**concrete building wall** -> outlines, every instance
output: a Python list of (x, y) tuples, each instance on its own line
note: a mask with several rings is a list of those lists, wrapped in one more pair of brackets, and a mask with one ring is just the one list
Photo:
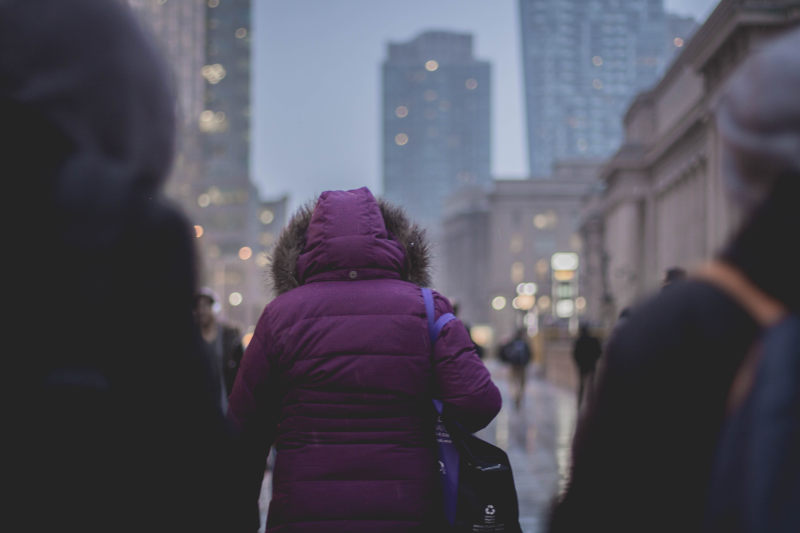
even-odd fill
[[(531, 319), (542, 325), (558, 322), (554, 315), (551, 258), (557, 252), (582, 253), (583, 243), (578, 232), (578, 223), (583, 202), (597, 182), (597, 165), (592, 162), (563, 162), (558, 165), (552, 179), (495, 180), (491, 189), (482, 192), (482, 201), (473, 197), (471, 202), (464, 202), (464, 193), (453, 198), (444, 225), (444, 236), (448, 281), (442, 287), (447, 297), (464, 304), (463, 316), (469, 323), (489, 325), (493, 334), (493, 347), (507, 339), (516, 327), (526, 326), (535, 327)], [(519, 283), (535, 283), (538, 288), (534, 307), (515, 309), (513, 304)], [(502, 305), (492, 305), (495, 299), (502, 299)], [(576, 284), (581, 280), (578, 272)]]
[(658, 96), (655, 100), (655, 122), (656, 126), (655, 135), (657, 139), (666, 135), (689, 111), (703, 96), (703, 82), (702, 77), (695, 73), (689, 65), (681, 65), (677, 67), (678, 72), (671, 76), (666, 84), (659, 88)]
[(609, 289), (615, 300), (616, 309), (619, 310), (635, 302), (638, 292), (638, 284), (641, 270), (639, 260), (644, 243), (641, 235), (643, 223), (639, 200), (631, 200), (620, 204), (606, 213), (605, 218), (606, 229), (605, 238), (605, 249), (610, 251), (609, 258)]

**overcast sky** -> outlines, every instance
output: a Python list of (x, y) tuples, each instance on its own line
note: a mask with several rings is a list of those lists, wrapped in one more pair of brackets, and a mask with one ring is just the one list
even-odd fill
[[(252, 170), (254, 180), (266, 199), (289, 193), (292, 209), (324, 190), (353, 188), (366, 185), (377, 194), (381, 193), (381, 140), (380, 136), (381, 68), (388, 42), (405, 42), (429, 28), (473, 33), (476, 58), (492, 62), (492, 175), (499, 177), (521, 177), (527, 174), (521, 64), (519, 51), (518, 0), (253, 0), (253, 101)], [(704, 20), (718, 0), (664, 0), (667, 10)]]

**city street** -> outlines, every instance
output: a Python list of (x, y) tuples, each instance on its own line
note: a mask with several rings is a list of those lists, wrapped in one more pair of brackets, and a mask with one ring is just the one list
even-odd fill
[[(488, 427), (479, 432), (478, 436), (503, 448), (510, 456), (519, 500), (520, 522), (524, 533), (543, 533), (548, 508), (566, 478), (569, 458), (569, 450), (576, 417), (576, 398), (572, 388), (574, 384), (572, 364), (570, 359), (569, 344), (563, 341), (549, 342), (545, 350), (545, 361), (543, 365), (536, 363), (529, 366), (525, 397), (519, 410), (514, 408), (513, 391), (508, 382), (509, 368), (496, 360), (488, 360), (486, 364), (503, 396), (503, 409)], [(262, 524), (265, 517), (269, 491), (269, 476), (266, 476), (262, 493)]]

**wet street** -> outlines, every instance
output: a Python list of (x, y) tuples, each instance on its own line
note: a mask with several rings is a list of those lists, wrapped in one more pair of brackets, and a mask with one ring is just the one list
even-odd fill
[(508, 368), (491, 360), (487, 363), (503, 395), (503, 408), (492, 424), (477, 434), (482, 438), (499, 446), (508, 452), (512, 465), (518, 496), (520, 512), (520, 522), (524, 533), (538, 533), (544, 531), (546, 517), (550, 504), (565, 480), (568, 467), (569, 450), (575, 419), (575, 394), (563, 387), (552, 383), (539, 374), (535, 366), (530, 367), (524, 399), (519, 409), (515, 409), (512, 389), (507, 380)]
[[(520, 522), (524, 533), (544, 533), (548, 509), (554, 497), (563, 485), (569, 465), (569, 450), (576, 417), (576, 396), (574, 392), (575, 381), (568, 343), (555, 341), (547, 344), (545, 362), (529, 364), (524, 400), (518, 410), (514, 407), (513, 388), (509, 383), (509, 368), (496, 360), (485, 361), (503, 395), (503, 408), (492, 423), (476, 435), (506, 450), (511, 461), (519, 500)], [(262, 525), (265, 517), (271, 480), (266, 476), (262, 492)]]

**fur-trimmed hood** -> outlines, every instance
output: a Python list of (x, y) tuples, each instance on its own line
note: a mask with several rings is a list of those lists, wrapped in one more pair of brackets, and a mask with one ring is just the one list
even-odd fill
[(391, 277), (406, 280), (421, 286), (430, 285), (429, 264), (429, 247), (422, 228), (411, 222), (402, 209), (382, 199), (376, 200), (368, 188), (363, 188), (347, 191), (329, 191), (322, 193), (317, 200), (302, 207), (295, 213), (281, 234), (272, 255), (271, 275), (274, 292), (281, 294), (308, 282), (327, 280), (349, 280)]

